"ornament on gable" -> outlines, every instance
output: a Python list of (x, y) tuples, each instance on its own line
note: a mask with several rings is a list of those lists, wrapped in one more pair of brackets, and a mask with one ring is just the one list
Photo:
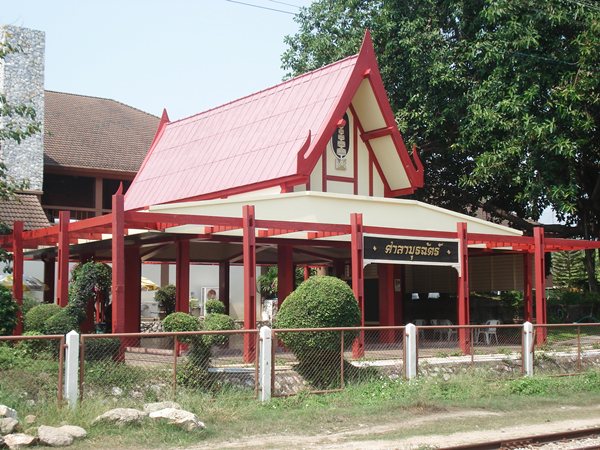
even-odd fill
[(349, 153), (350, 131), (348, 115), (344, 113), (343, 119), (338, 123), (338, 127), (332, 137), (332, 149), (335, 156), (335, 169), (340, 170), (346, 170), (346, 161)]

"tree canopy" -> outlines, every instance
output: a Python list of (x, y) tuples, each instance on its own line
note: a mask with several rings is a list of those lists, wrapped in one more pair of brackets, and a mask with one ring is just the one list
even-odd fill
[(467, 2), (456, 0), (321, 0), (302, 10), (297, 19), (299, 32), (285, 38), (288, 48), (282, 57), (283, 66), (291, 76), (316, 68), (357, 52), (365, 29), (371, 30), (382, 75), (398, 125), (405, 139), (421, 150), (426, 170), (426, 186), (415, 194), (419, 199), (458, 211), (469, 212), (480, 206), (496, 220), (507, 220), (514, 226), (529, 229), (547, 207), (552, 207), (565, 224), (548, 227), (564, 236), (582, 236), (596, 238), (600, 236), (600, 133), (600, 5), (584, 0), (475, 0)]

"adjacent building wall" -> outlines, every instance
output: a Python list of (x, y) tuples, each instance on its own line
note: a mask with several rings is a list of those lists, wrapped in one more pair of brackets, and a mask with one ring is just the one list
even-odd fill
[[(4, 59), (0, 59), (0, 92), (5, 95), (9, 104), (16, 105), (21, 104), (34, 107), (36, 114), (36, 120), (41, 123), (42, 131), (26, 139), (19, 144), (13, 141), (5, 141), (0, 147), (0, 157), (6, 166), (10, 177), (17, 181), (29, 180), (29, 190), (41, 192), (43, 184), (43, 148), (44, 94), (44, 64), (45, 32), (7, 25), (0, 25), (0, 39), (4, 42), (9, 42), (20, 50), (16, 52), (8, 54)], [(0, 118), (0, 126), (6, 126), (7, 118)]]

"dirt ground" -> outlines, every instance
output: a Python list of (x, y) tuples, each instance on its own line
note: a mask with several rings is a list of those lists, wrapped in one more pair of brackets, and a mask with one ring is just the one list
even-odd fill
[(308, 434), (302, 435), (296, 434), (292, 435), (274, 434), (270, 435), (248, 436), (243, 439), (232, 441), (212, 442), (188, 448), (185, 450), (218, 449), (262, 449), (266, 448), (283, 449), (430, 449), (509, 438), (514, 438), (535, 434), (543, 434), (592, 427), (600, 427), (600, 405), (589, 407), (559, 407), (555, 409), (544, 409), (522, 412), (494, 412), (474, 410), (450, 411), (428, 414), (399, 422), (370, 426), (358, 424), (357, 428), (316, 435)]

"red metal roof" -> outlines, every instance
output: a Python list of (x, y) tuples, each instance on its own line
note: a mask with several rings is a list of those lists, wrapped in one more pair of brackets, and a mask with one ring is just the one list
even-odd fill
[(309, 175), (340, 119), (348, 107), (361, 81), (375, 72), (383, 90), (371, 41), (368, 32), (360, 53), (262, 91), (179, 121), (169, 122), (165, 113), (155, 139), (142, 166), (125, 197), (125, 210), (178, 201), (220, 197), (296, 181)]

